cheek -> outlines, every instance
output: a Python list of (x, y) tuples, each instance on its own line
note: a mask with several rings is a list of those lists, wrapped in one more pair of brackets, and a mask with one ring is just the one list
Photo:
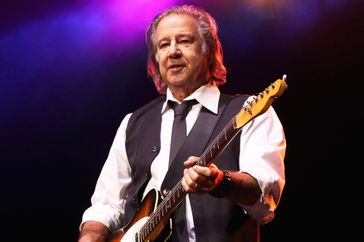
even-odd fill
[(166, 59), (163, 54), (164, 53), (159, 53), (155, 55), (155, 58), (158, 64), (160, 69), (162, 69), (164, 65), (163, 63), (165, 63), (165, 59)]

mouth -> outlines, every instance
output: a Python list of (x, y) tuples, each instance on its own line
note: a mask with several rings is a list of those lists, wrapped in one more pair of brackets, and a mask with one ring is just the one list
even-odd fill
[(179, 64), (175, 64), (168, 67), (170, 68), (167, 68), (173, 72), (178, 72), (184, 69), (185, 65)]

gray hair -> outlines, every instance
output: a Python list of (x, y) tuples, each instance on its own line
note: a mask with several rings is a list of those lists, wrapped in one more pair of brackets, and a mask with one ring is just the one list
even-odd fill
[(208, 81), (214, 81), (217, 86), (226, 83), (226, 69), (223, 63), (223, 55), (221, 43), (218, 37), (218, 27), (216, 22), (212, 16), (202, 9), (191, 5), (182, 5), (180, 6), (174, 6), (166, 10), (154, 17), (147, 30), (145, 38), (148, 50), (147, 70), (150, 77), (152, 77), (154, 83), (158, 91), (162, 94), (166, 93), (167, 86), (161, 78), (157, 60), (155, 56), (157, 51), (156, 38), (156, 30), (161, 20), (166, 17), (173, 14), (182, 15), (187, 15), (193, 17), (198, 22), (200, 38), (204, 41), (203, 50), (207, 55), (210, 78)]

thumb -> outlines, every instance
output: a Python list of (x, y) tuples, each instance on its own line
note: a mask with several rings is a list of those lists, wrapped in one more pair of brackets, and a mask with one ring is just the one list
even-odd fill
[(209, 192), (213, 191), (218, 185), (220, 185), (224, 178), (224, 172), (219, 169), (216, 165), (212, 163), (213, 164), (211, 164), (207, 166), (211, 171), (210, 179), (213, 180), (214, 184), (209, 188)]

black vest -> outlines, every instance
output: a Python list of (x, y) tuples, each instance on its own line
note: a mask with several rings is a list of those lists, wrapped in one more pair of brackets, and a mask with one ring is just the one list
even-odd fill
[[(160, 150), (161, 109), (166, 96), (161, 96), (135, 111), (129, 120), (126, 132), (126, 148), (127, 154), (131, 167), (131, 175), (132, 181), (128, 190), (125, 212), (123, 223), (124, 226), (133, 218), (137, 211), (140, 204), (145, 187), (150, 178), (150, 167), (152, 162)], [(258, 227), (257, 223), (253, 221), (253, 227), (251, 220), (238, 205), (226, 199), (221, 199), (213, 197), (209, 194), (201, 195), (189, 194), (193, 213), (196, 237), (196, 241), (214, 241), (218, 242), (233, 241), (245, 241), (254, 242), (258, 241)], [(197, 140), (206, 139), (206, 144), (209, 144), (241, 109), (243, 104), (247, 97), (246, 95), (231, 96), (223, 94), (220, 97), (217, 121), (208, 137), (202, 137)], [(239, 135), (236, 136), (214, 163), (221, 169), (232, 170), (239, 170), (239, 165), (238, 159), (239, 153)], [(182, 178), (183, 173), (174, 174), (172, 169), (172, 173), (169, 171), (162, 186), (173, 187), (175, 182)], [(216, 118), (216, 115), (202, 108), (200, 115), (203, 111), (206, 117)], [(246, 232), (244, 229), (245, 224), (249, 224), (250, 231)], [(248, 236), (254, 239), (242, 239)], [(194, 126), (189, 135), (194, 132)], [(175, 177), (175, 181), (168, 177)], [(199, 154), (188, 154), (191, 155), (201, 155)], [(195, 125), (199, 122), (199, 117)]]

